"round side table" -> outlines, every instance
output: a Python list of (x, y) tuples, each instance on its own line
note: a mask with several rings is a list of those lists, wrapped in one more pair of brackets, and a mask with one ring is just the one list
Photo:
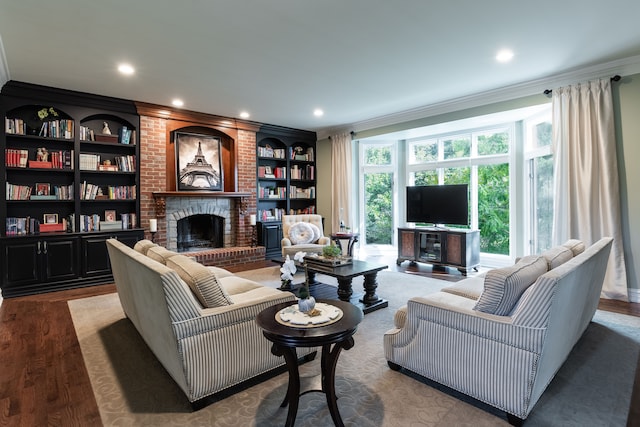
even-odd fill
[(359, 233), (334, 233), (329, 236), (342, 251), (342, 245), (341, 240), (348, 240), (347, 245), (347, 255), (353, 258), (353, 250), (354, 246), (359, 240)]
[(336, 426), (344, 426), (338, 409), (335, 388), (335, 372), (339, 355), (342, 349), (348, 350), (354, 346), (353, 334), (357, 331), (357, 325), (363, 320), (363, 312), (357, 307), (350, 303), (336, 300), (318, 300), (340, 308), (343, 313), (342, 318), (335, 322), (323, 326), (307, 327), (299, 327), (282, 324), (275, 319), (278, 311), (297, 303), (293, 302), (282, 303), (268, 308), (259, 313), (256, 319), (257, 324), (263, 331), (263, 335), (273, 343), (271, 352), (277, 356), (284, 356), (289, 374), (289, 379), (287, 393), (281, 407), (289, 406), (286, 423), (287, 427), (294, 425), (297, 413), (300, 394), (300, 380), (296, 347), (322, 347), (321, 366), (321, 390), (309, 390), (304, 392), (316, 391), (325, 393), (328, 407), (333, 421)]

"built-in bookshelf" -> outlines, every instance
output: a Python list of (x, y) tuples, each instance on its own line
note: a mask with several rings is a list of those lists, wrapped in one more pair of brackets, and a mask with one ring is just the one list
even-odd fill
[[(2, 296), (20, 295), (103, 282), (111, 280), (106, 247), (99, 244), (116, 233), (124, 240), (135, 243), (143, 234), (137, 223), (139, 216), (139, 149), (137, 135), (140, 119), (132, 102), (10, 81), (3, 88), (0, 97), (0, 113), (5, 121), (0, 137), (2, 146), (0, 165), (6, 184), (0, 191), (0, 246), (4, 259), (2, 263)], [(21, 267), (17, 259), (27, 259)], [(63, 269), (59, 275), (54, 272), (58, 267)], [(64, 267), (53, 265), (63, 261)]]
[(316, 213), (316, 168), (315, 161), (316, 133), (273, 127), (266, 127), (258, 133), (257, 144), (257, 201), (258, 243), (265, 246), (267, 257), (280, 256), (280, 241), (282, 237), (281, 226), (282, 215), (289, 214)]

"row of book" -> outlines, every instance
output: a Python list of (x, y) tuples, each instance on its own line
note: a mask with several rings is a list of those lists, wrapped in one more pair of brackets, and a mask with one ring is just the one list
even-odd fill
[(304, 167), (300, 167), (297, 165), (292, 165), (290, 173), (291, 174), (290, 178), (300, 180), (315, 180), (315, 165), (305, 165)]
[(23, 185), (13, 184), (6, 182), (6, 200), (29, 200), (31, 196), (32, 192), (32, 187), (27, 185)]
[(268, 166), (258, 166), (258, 177), (263, 178), (273, 178), (282, 179), (286, 178), (286, 168), (282, 167), (277, 167), (273, 168)]
[(258, 146), (258, 156), (266, 158), (285, 159), (286, 153), (285, 148), (273, 148), (268, 145), (264, 146)]
[(313, 147), (309, 147), (305, 149), (304, 147), (299, 146), (289, 147), (289, 157), (291, 160), (304, 161), (314, 161), (315, 156), (314, 155), (314, 151)]
[(258, 198), (263, 199), (269, 199), (267, 198), (276, 199), (282, 199), (286, 198), (286, 187), (264, 187), (260, 186), (258, 193)]
[(258, 210), (258, 214), (257, 216), (262, 222), (273, 221), (280, 221), (285, 213), (286, 215), (286, 210), (281, 208), (276, 208), (272, 209), (262, 209)]
[(126, 200), (131, 200), (136, 199), (136, 185), (125, 186), (108, 186), (104, 187), (84, 181), (81, 186), (80, 191), (80, 196), (81, 200), (111, 199)]
[(38, 136), (45, 137), (54, 138), (73, 139), (74, 135), (74, 124), (73, 120), (65, 119), (59, 119), (61, 120), (44, 121), (41, 126)]
[(5, 166), (12, 167), (26, 168), (28, 166), (32, 168), (74, 169), (74, 150), (60, 150), (52, 151), (47, 153), (47, 160), (29, 160), (29, 150), (23, 149), (17, 149), (5, 148)]
[(99, 170), (104, 171), (114, 171), (135, 172), (136, 168), (136, 156), (134, 155), (115, 156), (113, 159), (113, 164), (110, 160), (108, 164), (101, 163), (101, 155), (97, 154), (81, 153), (79, 160), (81, 170), (91, 171), (95, 171)]
[(50, 223), (42, 222), (38, 219), (29, 216), (27, 217), (7, 217), (5, 222), (6, 226), (6, 236), (31, 235), (39, 234), (42, 232), (61, 232), (68, 231), (68, 220), (63, 218), (61, 223)]
[[(79, 232), (85, 232), (96, 231), (130, 229), (136, 228), (137, 224), (137, 217), (135, 213), (124, 213), (120, 215), (121, 219), (119, 220), (109, 221), (103, 220), (99, 214), (95, 213), (86, 215), (84, 214), (80, 215), (79, 220)], [(70, 214), (68, 218), (65, 221), (67, 225), (66, 230), (70, 232), (76, 232), (75, 218), (75, 214)]]
[(310, 187), (306, 188), (300, 188), (292, 185), (290, 188), (290, 198), (295, 199), (315, 199), (316, 195), (316, 191), (315, 186)]

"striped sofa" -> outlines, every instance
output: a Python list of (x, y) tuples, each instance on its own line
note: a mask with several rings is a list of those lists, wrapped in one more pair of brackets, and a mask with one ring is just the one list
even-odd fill
[[(587, 327), (597, 309), (612, 241), (612, 238), (604, 238), (580, 252), (576, 241), (569, 241), (564, 248), (556, 248), (541, 256), (547, 265), (545, 272), (528, 284), (526, 269), (540, 269), (540, 262), (531, 257), (525, 257), (512, 267), (495, 274), (488, 272), (485, 277), (469, 278), (439, 292), (422, 297), (411, 298), (394, 316), (395, 328), (386, 332), (383, 339), (385, 356), (391, 368), (397, 370), (404, 368), (504, 411), (512, 424), (519, 426), (528, 415)], [(504, 291), (496, 297), (494, 280), (500, 276), (513, 279), (509, 286), (517, 291)], [(498, 306), (511, 298), (513, 306), (500, 314)], [(492, 292), (493, 297), (481, 302), (485, 294)], [(566, 253), (566, 247), (571, 248), (569, 256), (557, 254)]]
[[(192, 260), (194, 269), (204, 268), (215, 273), (215, 279), (222, 290), (222, 296), (229, 301), (213, 308), (205, 308), (200, 300), (201, 295), (196, 295), (177, 271), (175, 266), (187, 266), (189, 258), (159, 247), (139, 249), (144, 242), (140, 241), (134, 250), (115, 239), (108, 239), (107, 244), (112, 269), (119, 298), (124, 311), (146, 343), (173, 379), (182, 390), (195, 410), (214, 400), (210, 396), (252, 379), (284, 365), (284, 359), (271, 354), (271, 344), (262, 334), (255, 322), (258, 313), (269, 306), (288, 301), (295, 302), (293, 293), (280, 291), (234, 275), (226, 270), (213, 267), (205, 267)], [(316, 349), (299, 349), (299, 356), (307, 355)]]

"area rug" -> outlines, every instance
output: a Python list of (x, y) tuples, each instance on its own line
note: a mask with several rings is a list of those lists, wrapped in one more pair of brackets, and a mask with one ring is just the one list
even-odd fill
[[(122, 311), (116, 293), (68, 302), (104, 426), (282, 426), (286, 419), (286, 408), (279, 407), (286, 392), (287, 374), (282, 374), (194, 412), (181, 392), (144, 343)], [(436, 385), (389, 369), (383, 354), (382, 335), (393, 326), (393, 313), (412, 296), (425, 295), (438, 290), (450, 282), (401, 273), (384, 271), (379, 274), (378, 296), (389, 300), (389, 307), (366, 315), (355, 336), (355, 347), (341, 353), (336, 374), (337, 403), (346, 426), (507, 426), (505, 414)], [(528, 418), (525, 426), (625, 426), (640, 348), (640, 318), (598, 311), (593, 321)], [(296, 426), (333, 426), (323, 393), (309, 393), (301, 397)], [(274, 287), (279, 285), (278, 267), (238, 273)], [(302, 365), (301, 376), (310, 376), (319, 373), (319, 360)], [(354, 280), (354, 290), (361, 288), (361, 281)], [(329, 284), (331, 278), (319, 276)]]

